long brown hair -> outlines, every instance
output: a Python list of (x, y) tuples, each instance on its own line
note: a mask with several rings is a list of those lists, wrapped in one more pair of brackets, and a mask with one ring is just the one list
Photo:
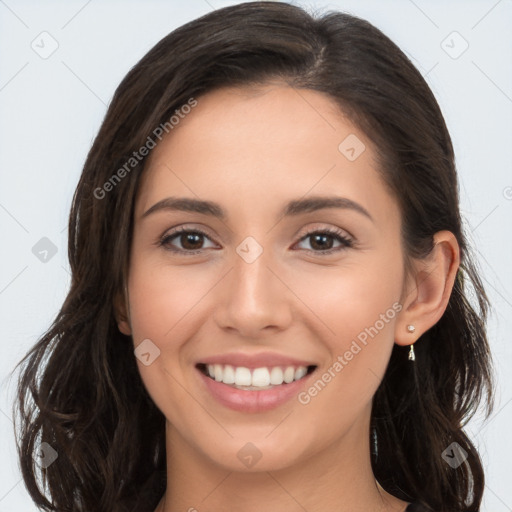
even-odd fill
[[(395, 44), (367, 21), (336, 11), (314, 17), (299, 7), (279, 2), (252, 2), (219, 9), (176, 29), (158, 43), (131, 70), (119, 85), (88, 155), (73, 200), (69, 223), (69, 256), (72, 280), (68, 296), (50, 328), (21, 361), (15, 412), (19, 457), (24, 481), (35, 503), (46, 511), (104, 511), (153, 510), (165, 489), (165, 419), (149, 397), (137, 369), (131, 339), (119, 332), (114, 316), (114, 297), (123, 289), (131, 241), (134, 200), (146, 160), (145, 156), (127, 168), (126, 163), (182, 105), (217, 87), (256, 84), (279, 78), (293, 87), (320, 91), (336, 102), (347, 116), (373, 140), (378, 151), (382, 176), (401, 208), (403, 245), (406, 257), (425, 257), (431, 251), (434, 232), (448, 230), (455, 234), (461, 250), (461, 263), (447, 308), (441, 319), (416, 342), (417, 365), (408, 363), (405, 348), (395, 345), (385, 376), (374, 398), (371, 420), (372, 462), (375, 477), (388, 492), (404, 500), (421, 502), (439, 512), (477, 512), (485, 485), (480, 455), (462, 429), (484, 398), (489, 415), (493, 396), (489, 350), (485, 327), (489, 304), (461, 225), (457, 180), (452, 143), (439, 106), (423, 77)], [(455, 442), (468, 454), (465, 462), (454, 469), (441, 456)], [(59, 457), (45, 468), (33, 461), (35, 451), (53, 448)], [(121, 180), (111, 179), (124, 166)]]

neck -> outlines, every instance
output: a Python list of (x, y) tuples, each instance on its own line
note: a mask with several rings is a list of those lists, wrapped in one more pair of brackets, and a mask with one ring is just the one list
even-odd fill
[(246, 512), (260, 512), (264, 510), (278, 510), (282, 512), (295, 512), (302, 510), (317, 512), (332, 510), (339, 512), (403, 512), (408, 504), (385, 492), (375, 480), (371, 466), (368, 430), (365, 425), (355, 425), (342, 439), (294, 465), (270, 471), (253, 471), (247, 472), (231, 471), (221, 467), (195, 449), (169, 423), (166, 428), (167, 468), (167, 491), (155, 512), (174, 512), (178, 511), (199, 512), (230, 512), (237, 509)]

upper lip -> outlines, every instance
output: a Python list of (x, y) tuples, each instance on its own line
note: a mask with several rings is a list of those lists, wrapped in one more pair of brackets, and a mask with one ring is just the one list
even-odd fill
[(296, 367), (301, 366), (312, 366), (315, 364), (310, 361), (301, 360), (277, 353), (267, 352), (261, 352), (253, 354), (241, 353), (221, 354), (201, 359), (198, 364), (212, 365), (216, 364), (225, 365), (229, 365), (237, 367), (245, 367), (251, 369), (263, 367), (271, 367), (278, 366), (285, 367), (292, 366)]

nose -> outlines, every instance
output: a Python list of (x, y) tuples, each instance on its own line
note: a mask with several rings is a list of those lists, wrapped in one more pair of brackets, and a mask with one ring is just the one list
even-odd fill
[(219, 327), (226, 331), (235, 331), (239, 337), (257, 340), (273, 332), (284, 330), (290, 325), (292, 318), (292, 307), (294, 295), (277, 269), (279, 267), (271, 261), (270, 252), (264, 251), (255, 261), (249, 262), (235, 254), (231, 271), (227, 274), (221, 282), (217, 297), (218, 305), (215, 309), (214, 319)]

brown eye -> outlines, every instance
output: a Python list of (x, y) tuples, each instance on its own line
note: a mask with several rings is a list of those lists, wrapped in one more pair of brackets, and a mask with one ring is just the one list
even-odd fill
[(159, 245), (163, 246), (164, 248), (173, 252), (189, 255), (198, 253), (205, 249), (204, 244), (206, 239), (210, 240), (207, 234), (197, 229), (192, 230), (192, 229), (181, 228), (167, 234), (160, 240)]
[[(327, 253), (327, 254), (348, 248), (353, 246), (353, 242), (340, 231), (332, 230), (317, 230), (308, 233), (300, 239), (300, 243), (310, 239), (310, 245), (311, 249), (306, 248), (306, 251), (318, 253)], [(336, 247), (332, 246), (336, 242), (340, 244)]]
[(179, 235), (179, 240), (183, 248), (189, 250), (194, 250), (200, 248), (199, 246), (202, 245), (202, 234), (194, 233), (190, 233), (183, 233)]

